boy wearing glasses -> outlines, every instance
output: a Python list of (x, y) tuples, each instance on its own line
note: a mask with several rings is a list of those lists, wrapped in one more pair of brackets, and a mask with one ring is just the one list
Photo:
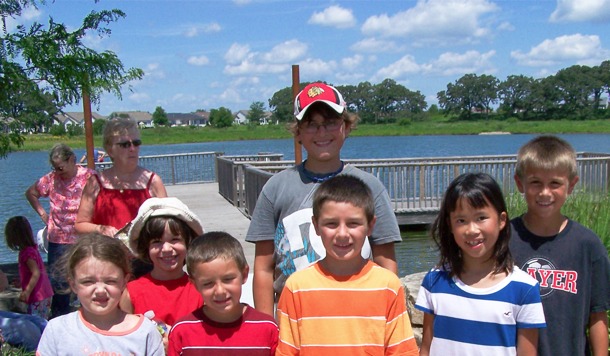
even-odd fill
[(265, 185), (259, 196), (245, 241), (256, 243), (253, 284), (255, 309), (274, 316), (274, 304), (278, 299), (286, 280), (293, 272), (300, 270), (325, 256), (325, 251), (320, 238), (316, 233), (312, 224), (312, 196), (321, 183), (339, 174), (350, 174), (362, 179), (373, 192), (377, 222), (362, 252), (364, 259), (371, 255), (376, 263), (396, 273), (397, 265), (395, 258), (394, 243), (401, 241), (400, 231), (385, 187), (376, 177), (353, 166), (344, 164), (340, 157), (340, 151), (347, 137), (358, 121), (358, 116), (347, 112), (345, 100), (337, 89), (323, 83), (313, 83), (306, 86), (297, 96), (295, 102), (295, 119), (291, 131), (306, 150), (307, 158), (304, 162), (274, 175)]

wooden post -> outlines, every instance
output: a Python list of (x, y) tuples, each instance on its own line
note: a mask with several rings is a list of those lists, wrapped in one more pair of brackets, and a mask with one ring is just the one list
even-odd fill
[(91, 104), (89, 94), (87, 90), (83, 87), (82, 95), (83, 97), (84, 122), (85, 130), (86, 143), (87, 167), (95, 170), (95, 162), (97, 161), (97, 157), (93, 157), (94, 149), (93, 130), (92, 125), (92, 121)]
[[(292, 85), (293, 105), (296, 97), (300, 90), (299, 65), (292, 65)], [(295, 165), (299, 165), (302, 161), (302, 153), (301, 144), (295, 136), (294, 138), (294, 149)]]

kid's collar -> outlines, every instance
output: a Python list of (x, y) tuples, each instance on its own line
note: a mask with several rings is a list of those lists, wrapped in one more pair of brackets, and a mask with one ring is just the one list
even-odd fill
[(301, 166), (303, 173), (307, 178), (316, 183), (321, 183), (335, 176), (340, 173), (343, 169), (344, 167), (344, 163), (341, 159), (340, 163), (341, 162), (339, 169), (333, 172), (329, 173), (321, 174), (317, 174), (307, 170), (305, 167), (305, 164), (307, 160), (305, 160), (301, 165)]

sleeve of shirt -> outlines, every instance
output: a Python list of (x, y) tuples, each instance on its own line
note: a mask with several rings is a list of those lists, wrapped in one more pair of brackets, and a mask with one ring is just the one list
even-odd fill
[(389, 311), (387, 316), (386, 331), (385, 333), (386, 337), (385, 343), (387, 347), (385, 355), (410, 355), (417, 356), (419, 353), (419, 349), (416, 343), (408, 314), (406, 307), (406, 300), (403, 285), (398, 285), (396, 289), (398, 293), (388, 301)]
[(371, 235), (371, 245), (377, 245), (402, 241), (402, 239), (396, 217), (391, 204), (387, 191), (384, 188), (375, 198), (375, 210), (376, 222)]
[(432, 303), (430, 290), (431, 286), (430, 279), (431, 281), (431, 272), (428, 272), (425, 276), (423, 280), (416, 299), (415, 308), (429, 314), (434, 314), (434, 308)]
[(246, 236), (246, 241), (251, 242), (273, 240), (275, 234), (276, 224), (273, 205), (268, 197), (266, 193), (266, 189), (263, 189), (260, 194), (257, 201)]
[(50, 192), (50, 188), (52, 184), (52, 180), (51, 173), (50, 173), (41, 177), (36, 183), (35, 187), (39, 194), (43, 197), (48, 197)]

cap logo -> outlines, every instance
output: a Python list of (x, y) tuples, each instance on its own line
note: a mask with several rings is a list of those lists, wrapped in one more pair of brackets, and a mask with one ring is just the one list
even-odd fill
[(307, 92), (308, 97), (313, 98), (324, 93), (324, 90), (321, 88), (316, 86), (312, 86)]

